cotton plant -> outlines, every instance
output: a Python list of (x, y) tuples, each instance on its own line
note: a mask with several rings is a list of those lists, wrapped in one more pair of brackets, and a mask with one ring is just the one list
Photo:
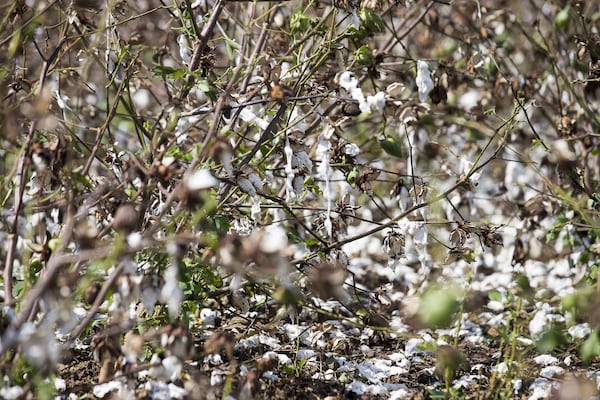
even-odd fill
[(149, 274), (144, 274), (142, 281), (140, 285), (140, 295), (141, 303), (143, 307), (145, 312), (151, 316), (154, 311), (154, 307), (159, 301), (161, 293), (160, 293), (164, 284), (164, 280), (160, 275), (156, 274)]
[[(295, 79), (299, 77), (299, 74), (298, 69), (292, 68), (292, 64), (286, 61), (282, 62), (281, 63), (279, 77), (279, 81), (284, 81), (291, 80)], [(273, 59), (272, 62), (273, 63), (272, 67), (276, 66), (277, 64), (277, 60)]]
[(303, 112), (302, 108), (298, 106), (295, 106), (291, 108), (289, 120), (290, 121), (289, 126), (294, 128), (295, 130), (304, 132), (310, 129), (311, 124), (305, 112)]
[(346, 90), (354, 100), (358, 101), (361, 112), (368, 113), (370, 112), (370, 107), (367, 102), (362, 90), (359, 86), (359, 82), (353, 73), (349, 71), (345, 71), (340, 75), (339, 80), (339, 86)]
[(201, 117), (200, 115), (191, 115), (187, 116), (183, 116), (178, 119), (174, 131), (174, 133), (177, 139), (177, 144), (180, 145), (186, 142), (189, 136), (190, 128), (200, 121)]
[(119, 26), (119, 22), (112, 11), (106, 13), (106, 18), (105, 23), (107, 28), (105, 30), (106, 37), (105, 60), (108, 73), (115, 78), (115, 82), (120, 84), (124, 76), (124, 71), (121, 67), (119, 58), (121, 51), (120, 46), (121, 40), (116, 27)]
[(383, 240), (382, 245), (383, 252), (388, 256), (388, 267), (393, 268), (396, 264), (399, 259), (406, 258), (406, 239), (404, 234), (395, 229), (390, 229), (392, 230), (388, 231)]
[(118, 319), (124, 318), (132, 320), (136, 318), (136, 307), (140, 292), (140, 287), (143, 277), (135, 268), (135, 263), (131, 260), (125, 260), (121, 265), (123, 269), (115, 282), (115, 288), (111, 302), (108, 308), (108, 313)]
[(380, 91), (375, 94), (375, 95), (367, 97), (367, 103), (370, 109), (373, 109), (379, 113), (383, 113), (384, 108), (386, 104), (386, 93), (381, 91)]
[(427, 252), (428, 240), (428, 230), (426, 222), (422, 221), (408, 221), (404, 228), (408, 234), (412, 236), (412, 241), (414, 245), (420, 261), (423, 267), (427, 269), (431, 267), (430, 263), (431, 259)]
[(67, 120), (72, 116), (75, 115), (70, 105), (69, 106), (70, 97), (60, 93), (58, 90), (54, 90), (53, 95), (56, 101), (58, 106), (61, 110), (64, 118)]
[(467, 179), (468, 184), (471, 189), (473, 189), (479, 185), (479, 180), (481, 176), (481, 171), (475, 171), (473, 162), (470, 161), (464, 158), (461, 158), (459, 167), (461, 171), (461, 176)]
[(210, 188), (215, 187), (219, 185), (219, 180), (216, 179), (209, 170), (205, 169), (199, 169), (190, 174), (186, 179), (186, 185), (188, 189), (196, 191)]
[[(427, 202), (429, 198), (429, 188), (424, 182), (412, 181), (402, 183), (397, 191), (397, 197), (400, 210), (404, 212), (416, 205), (421, 205)], [(422, 220), (426, 221), (428, 217), (428, 206), (422, 206), (412, 212), (411, 215), (420, 216)]]

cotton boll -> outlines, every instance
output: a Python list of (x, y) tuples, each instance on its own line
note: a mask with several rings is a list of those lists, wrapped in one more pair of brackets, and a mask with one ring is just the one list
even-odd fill
[(189, 65), (192, 55), (190, 49), (189, 41), (185, 35), (179, 35), (177, 39), (178, 44), (179, 48), (179, 53), (182, 60), (185, 65)]
[(237, 181), (237, 184), (241, 191), (253, 197), (257, 195), (256, 189), (249, 179), (248, 179), (244, 177), (240, 177)]
[(257, 190), (262, 191), (263, 189), (263, 183), (261, 179), (255, 174), (254, 173), (250, 173), (247, 177), (248, 179)]
[(420, 59), (417, 64), (417, 71), (416, 84), (418, 89), (419, 101), (422, 102), (427, 102), (427, 97), (434, 87), (434, 84), (431, 78), (431, 73), (428, 64)]
[(358, 101), (360, 110), (365, 113), (370, 113), (370, 106), (367, 102), (362, 91), (358, 86), (359, 82), (352, 72), (346, 71), (340, 75), (338, 79), (338, 84), (344, 89), (349, 92), (351, 96), (354, 100)]
[(199, 169), (192, 174), (188, 179), (187, 177), (186, 185), (189, 190), (199, 190), (206, 189), (217, 186), (219, 182), (207, 169)]
[(170, 266), (165, 272), (164, 276), (165, 284), (161, 291), (161, 300), (167, 304), (170, 318), (175, 319), (179, 313), (179, 308), (183, 299), (183, 293), (179, 285), (179, 274), (176, 266)]
[(284, 153), (286, 158), (286, 164), (285, 168), (286, 178), (286, 186), (287, 200), (295, 199), (295, 193), (293, 189), (294, 172), (293, 169), (293, 150), (290, 145), (289, 138), (286, 137), (284, 149)]
[(252, 122), (257, 118), (256, 114), (250, 109), (246, 107), (244, 107), (240, 112), (239, 117), (245, 122), (251, 123)]
[(284, 229), (278, 226), (273, 225), (265, 228), (263, 235), (263, 239), (260, 244), (261, 250), (267, 253), (275, 253), (286, 248), (288, 244), (287, 239), (287, 235)]
[(298, 175), (294, 177), (292, 184), (293, 190), (296, 194), (300, 194), (302, 191), (304, 187), (305, 176), (303, 175)]
[(137, 109), (139, 110), (143, 110), (147, 108), (149, 106), (150, 102), (150, 92), (146, 89), (142, 88), (134, 92), (132, 98)]
[(360, 153), (360, 149), (357, 145), (353, 143), (350, 143), (343, 146), (343, 153), (349, 156), (353, 157), (357, 157)]
[(358, 86), (358, 81), (352, 72), (348, 71), (344, 71), (340, 76), (338, 82), (341, 87), (348, 91), (350, 91)]
[(469, 111), (477, 106), (479, 99), (479, 91), (475, 90), (469, 90), (460, 97), (458, 101), (458, 106), (465, 111)]
[(292, 162), (292, 167), (297, 169), (301, 172), (310, 172), (312, 169), (312, 161), (306, 151), (302, 150), (293, 153)]
[(367, 100), (367, 104), (371, 107), (370, 108), (374, 109), (380, 113), (382, 113), (384, 109), (386, 102), (385, 93), (383, 92), (379, 92), (372, 96), (368, 96)]
[(54, 91), (54, 96), (60, 109), (65, 110), (72, 111), (71, 107), (68, 105), (69, 97), (65, 95), (61, 95), (58, 91)]

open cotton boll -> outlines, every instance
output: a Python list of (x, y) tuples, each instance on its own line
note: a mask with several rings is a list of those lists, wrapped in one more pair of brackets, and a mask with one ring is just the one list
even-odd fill
[(360, 149), (357, 145), (353, 143), (350, 143), (343, 146), (343, 153), (349, 156), (353, 157), (357, 157), (360, 153)]
[(294, 190), (293, 183), (295, 175), (294, 173), (292, 160), (293, 158), (293, 151), (290, 144), (288, 136), (285, 140), (284, 152), (286, 159), (285, 174), (286, 172), (286, 190), (287, 200), (295, 199), (296, 195)]
[(256, 114), (249, 108), (248, 107), (244, 107), (240, 112), (239, 117), (245, 122), (251, 123), (252, 122), (257, 118)]
[(240, 118), (245, 122), (249, 123), (253, 123), (253, 122), (262, 129), (266, 129), (269, 124), (269, 122), (262, 118), (256, 115), (256, 113), (250, 109), (246, 107), (241, 110), (240, 114)]
[(380, 113), (382, 113), (384, 109), (386, 102), (385, 93), (383, 92), (379, 92), (372, 96), (368, 96), (367, 99), (367, 103), (369, 106), (369, 108), (374, 109)]
[(348, 71), (344, 71), (339, 77), (338, 82), (341, 87), (350, 93), (351, 97), (355, 100), (358, 101), (360, 110), (365, 113), (370, 113), (371, 109), (370, 105), (368, 104), (362, 91), (358, 86), (359, 82), (352, 72)]
[(168, 311), (171, 321), (175, 319), (179, 313), (180, 306), (183, 299), (183, 292), (179, 285), (179, 275), (177, 266), (169, 266), (164, 274), (164, 279), (165, 283), (161, 290), (160, 299), (167, 304)]
[(190, 48), (191, 47), (188, 38), (184, 35), (183, 34), (178, 36), (177, 41), (179, 48), (179, 53), (182, 61), (186, 66), (189, 65), (190, 59), (191, 61), (192, 56)]
[(263, 239), (260, 244), (261, 250), (267, 253), (276, 253), (286, 248), (288, 244), (287, 238), (287, 234), (283, 228), (279, 226), (272, 225), (266, 227), (263, 232)]
[(217, 186), (220, 182), (206, 169), (199, 169), (192, 174), (186, 181), (186, 186), (191, 190), (199, 190)]
[(339, 85), (343, 88), (348, 91), (350, 91), (358, 86), (358, 81), (352, 72), (348, 71), (345, 71), (340, 75), (339, 80)]
[(421, 60), (419, 60), (417, 64), (417, 70), (416, 83), (418, 90), (419, 102), (427, 102), (427, 97), (434, 87), (434, 84), (431, 78), (431, 73), (429, 67), (427, 63)]

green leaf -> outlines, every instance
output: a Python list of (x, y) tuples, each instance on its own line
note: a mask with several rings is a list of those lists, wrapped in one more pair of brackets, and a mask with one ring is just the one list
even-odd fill
[(315, 25), (319, 21), (314, 21), (310, 18), (303, 14), (303, 12), (299, 10), (295, 10), (292, 14), (290, 18), (290, 27), (292, 32), (302, 32), (306, 33), (310, 28), (310, 27)]
[(309, 248), (316, 246), (320, 244), (320, 241), (315, 238), (311, 237), (310, 237), (305, 240), (305, 245)]
[(559, 12), (558, 12), (554, 20), (554, 26), (558, 29), (562, 31), (566, 31), (568, 28), (570, 21), (571, 15), (569, 6), (568, 6), (564, 8)]
[(161, 65), (156, 65), (152, 68), (153, 74), (154, 72), (154, 77), (168, 77), (174, 79), (182, 78), (187, 74), (187, 70), (183, 69), (177, 69), (169, 66)]
[(596, 328), (583, 344), (580, 349), (580, 355), (583, 361), (587, 363), (591, 361), (599, 355), (600, 355), (600, 338), (598, 330)]
[(498, 291), (493, 291), (488, 294), (489, 298), (491, 301), (502, 302), (502, 298), (503, 298), (502, 294)]
[(564, 334), (563, 330), (556, 326), (552, 326), (552, 327), (544, 332), (540, 337), (536, 343), (537, 350), (543, 353), (549, 353), (564, 346), (568, 343), (567, 339)]
[(238, 43), (233, 40), (229, 38), (225, 37), (224, 39), (227, 53), (230, 60), (232, 60), (235, 58), (234, 51), (239, 50), (241, 47)]
[(459, 304), (458, 298), (462, 296), (460, 288), (453, 285), (446, 285), (442, 286), (435, 285), (426, 289), (421, 298), (419, 308), (418, 314), (422, 323), (428, 327), (437, 328), (448, 327), (454, 320)]
[(359, 176), (360, 174), (357, 167), (354, 167), (348, 174), (346, 178), (347, 182), (351, 185), (354, 186), (356, 182), (356, 180)]
[(213, 86), (211, 82), (205, 79), (197, 81), (197, 87), (207, 96), (213, 101), (217, 101), (217, 97)]
[(359, 64), (364, 66), (368, 66), (373, 64), (374, 60), (373, 54), (370, 48), (366, 45), (364, 45), (357, 49), (355, 53), (354, 54), (354, 60)]
[(344, 372), (338, 377), (338, 381), (343, 384), (346, 383), (350, 382), (350, 379), (347, 373), (345, 372)]
[(367, 7), (368, 8), (362, 8), (359, 12), (359, 17), (361, 24), (361, 28), (363, 28), (369, 32), (376, 32), (383, 31), (385, 28), (383, 21), (379, 15), (372, 9)]
[(384, 136), (379, 139), (379, 144), (386, 153), (399, 158), (403, 158), (402, 143), (390, 136)]

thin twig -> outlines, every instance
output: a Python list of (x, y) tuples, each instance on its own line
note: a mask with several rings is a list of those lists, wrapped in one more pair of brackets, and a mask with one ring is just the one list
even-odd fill
[(199, 38), (189, 66), (190, 75), (179, 97), (182, 101), (189, 93), (194, 84), (195, 80), (193, 73), (199, 68), (201, 59), (204, 54), (207, 45), (212, 33), (212, 31), (216, 23), (223, 8), (223, 0), (217, 0), (213, 8), (210, 18), (205, 25)]

